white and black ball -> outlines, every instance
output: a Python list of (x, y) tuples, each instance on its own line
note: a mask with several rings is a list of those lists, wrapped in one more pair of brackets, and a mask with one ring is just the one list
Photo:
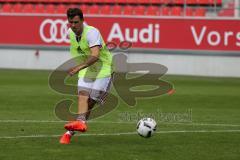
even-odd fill
[(142, 118), (137, 124), (137, 133), (141, 136), (145, 138), (148, 138), (152, 136), (156, 130), (157, 124), (155, 120), (151, 118)]

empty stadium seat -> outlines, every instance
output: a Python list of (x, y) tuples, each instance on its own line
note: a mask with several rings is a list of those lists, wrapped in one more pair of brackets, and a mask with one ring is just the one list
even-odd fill
[(70, 1), (68, 0), (56, 0), (58, 1), (55, 0), (55, 2), (63, 4), (63, 3), (66, 4), (64, 3), (69, 2), (70, 4)]
[(111, 9), (110, 5), (105, 5), (101, 7), (101, 12), (100, 10), (101, 14), (103, 14), (107, 15), (111, 14)]
[(126, 3), (131, 4), (138, 4), (138, 0), (127, 0)]
[(144, 4), (148, 4), (151, 3), (151, 0), (138, 0), (138, 3)]
[(230, 2), (227, 4), (227, 8), (229, 8), (234, 9), (235, 7), (235, 2)]
[(230, 17), (228, 16), (233, 17), (234, 15), (235, 3), (233, 2), (227, 2), (229, 3), (225, 4), (224, 8), (223, 8), (218, 12), (218, 16), (225, 16)]
[(36, 1), (43, 2), (52, 3), (58, 1), (56, 0), (38, 0)]
[[(104, 1), (102, 0), (103, 1), (99, 0), (92, 0), (87, 2), (98, 3), (102, 3)], [(78, 1), (79, 1), (80, 0), (78, 0)]]
[(193, 8), (189, 7), (187, 7), (185, 11), (185, 15), (188, 16), (194, 16)]
[[(92, 0), (91, 2), (94, 3), (113, 3), (115, 1), (111, 0)], [(88, 3), (91, 1), (84, 0), (87, 1)]]
[(93, 5), (89, 7), (89, 9), (88, 13), (91, 14), (99, 14), (99, 9), (100, 9), (98, 5)]
[(128, 5), (124, 7), (123, 14), (126, 15), (133, 15), (133, 7), (129, 5)]
[(12, 5), (7, 3), (5, 4), (3, 4), (2, 7), (2, 12), (12, 12)]
[(173, 16), (181, 16), (182, 14), (182, 8), (180, 7), (175, 6), (177, 7), (172, 7), (171, 14)]
[[(89, 6), (84, 4), (83, 4), (81, 5), (80, 6), (81, 11), (82, 9), (83, 14), (88, 14), (88, 10)], [(72, 8), (73, 8), (73, 7), (72, 6)]]
[(218, 5), (222, 5), (222, 0), (208, 0), (208, 4), (211, 5), (216, 5), (214, 4)]
[(19, 3), (15, 4), (14, 4), (12, 8), (12, 12), (17, 13), (21, 13), (23, 10), (23, 5)]
[(80, 5), (74, 4), (70, 4), (69, 6), (68, 4), (68, 8), (80, 8), (83, 4), (79, 6)]
[(114, 1), (112, 0), (104, 0), (104, 3), (114, 3)]
[(117, 0), (116, 3), (126, 4), (127, 2), (127, 0)]
[(51, 4), (47, 4), (45, 7), (46, 14), (47, 13), (51, 14), (55, 13), (56, 10), (55, 5)]
[(210, 1), (208, 0), (197, 0), (198, 5), (199, 4), (206, 5), (210, 4)]
[(197, 4), (197, 0), (186, 0), (186, 3), (190, 5), (193, 4), (197, 5), (195, 4)]
[[(92, 0), (70, 0), (70, 2), (73, 3), (94, 3), (94, 1)], [(65, 0), (65, 2), (68, 2), (69, 0)]]
[(122, 13), (122, 7), (119, 5), (114, 5), (112, 8), (112, 14), (117, 15), (121, 15)]
[(148, 1), (152, 4), (161, 4), (162, 2), (162, 0), (150, 0)]
[(143, 6), (142, 5), (134, 7), (134, 14), (137, 15), (145, 15), (145, 10), (147, 9)]
[(44, 0), (38, 0), (40, 1), (49, 3), (58, 2), (61, 0), (46, 0), (48, 1)]
[(169, 16), (170, 14), (170, 8), (168, 7), (162, 7), (162, 15), (165, 16)]
[(172, 3), (175, 4), (184, 4), (185, 2), (185, 0), (172, 0)]
[(34, 5), (32, 4), (27, 4), (23, 6), (23, 12), (26, 13), (33, 13), (34, 11)]
[(234, 15), (234, 10), (232, 9), (222, 9), (218, 14), (218, 16), (231, 17), (235, 16)]
[(45, 6), (42, 4), (37, 4), (35, 7), (35, 8), (34, 12), (37, 13), (44, 13), (45, 11)]
[(161, 0), (161, 2), (160, 0), (161, 4), (171, 4), (172, 2), (172, 0)]
[(146, 15), (153, 16), (159, 16), (160, 15), (160, 11), (159, 7), (155, 6), (151, 6), (147, 7), (146, 11)]
[(205, 16), (206, 12), (206, 9), (204, 8), (197, 8), (195, 12), (195, 16)]
[(217, 2), (217, 4), (222, 5), (222, 0), (216, 0)]
[(67, 10), (67, 6), (62, 4), (58, 5), (57, 4), (56, 13), (62, 14), (65, 14)]

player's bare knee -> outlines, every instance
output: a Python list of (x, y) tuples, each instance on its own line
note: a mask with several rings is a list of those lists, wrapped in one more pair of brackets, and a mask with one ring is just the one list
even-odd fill
[(88, 101), (89, 99), (89, 93), (86, 91), (79, 91), (79, 95), (78, 93), (79, 100), (80, 99)]

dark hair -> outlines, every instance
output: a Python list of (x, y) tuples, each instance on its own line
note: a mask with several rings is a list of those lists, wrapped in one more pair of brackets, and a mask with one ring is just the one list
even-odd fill
[(77, 8), (69, 8), (67, 11), (67, 17), (71, 19), (76, 16), (79, 16), (80, 20), (84, 20), (83, 14), (81, 9)]

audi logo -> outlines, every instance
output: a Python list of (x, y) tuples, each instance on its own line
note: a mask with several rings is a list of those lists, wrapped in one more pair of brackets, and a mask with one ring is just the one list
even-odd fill
[(67, 25), (68, 21), (66, 20), (58, 19), (54, 20), (50, 19), (46, 19), (41, 23), (39, 33), (40, 31), (40, 36), (43, 41), (47, 43), (55, 42), (56, 43), (61, 43), (66, 42), (64, 43), (69, 43), (70, 41), (68, 37), (68, 29)]

